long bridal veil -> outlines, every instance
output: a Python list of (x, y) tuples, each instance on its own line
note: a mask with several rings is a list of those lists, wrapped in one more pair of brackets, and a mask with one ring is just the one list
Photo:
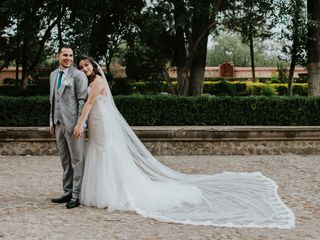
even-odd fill
[(151, 154), (138, 138), (116, 107), (111, 92), (108, 87), (103, 109), (106, 120), (103, 121), (105, 136), (100, 138), (99, 143), (104, 143), (102, 152), (107, 161), (111, 162), (106, 171), (112, 175), (104, 190), (110, 194), (108, 205), (109, 210), (125, 209), (134, 211), (146, 217), (150, 217), (162, 221), (198, 225), (207, 225), (237, 227), (255, 227), (288, 228), (294, 227), (295, 219), (293, 212), (283, 203), (277, 193), (277, 184), (272, 180), (264, 176), (260, 172), (250, 173), (226, 172), (212, 175), (186, 174), (174, 170), (164, 165)]

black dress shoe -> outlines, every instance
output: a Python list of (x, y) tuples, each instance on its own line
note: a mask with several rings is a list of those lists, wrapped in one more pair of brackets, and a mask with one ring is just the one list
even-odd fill
[(53, 198), (52, 201), (54, 203), (65, 203), (70, 201), (72, 197), (72, 193), (66, 195), (62, 195), (62, 196), (57, 198)]
[(80, 205), (79, 199), (76, 199), (72, 198), (66, 205), (67, 208), (69, 209), (77, 207)]

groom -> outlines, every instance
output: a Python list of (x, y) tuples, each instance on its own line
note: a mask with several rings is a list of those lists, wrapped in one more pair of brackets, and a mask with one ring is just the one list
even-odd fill
[(57, 198), (52, 199), (52, 202), (57, 203), (66, 203), (66, 208), (73, 208), (79, 206), (79, 197), (81, 188), (84, 165), (84, 148), (85, 136), (83, 135), (79, 138), (72, 137), (73, 129), (81, 113), (87, 97), (87, 91), (88, 81), (85, 74), (72, 66), (73, 60), (73, 49), (69, 46), (60, 46), (57, 56), (59, 64), (59, 68), (54, 71), (50, 74), (50, 130), (51, 134), (55, 135), (57, 145), (63, 169), (63, 186), (64, 194)]

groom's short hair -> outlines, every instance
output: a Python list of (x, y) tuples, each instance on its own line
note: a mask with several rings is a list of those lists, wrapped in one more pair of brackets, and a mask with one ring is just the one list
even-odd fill
[(59, 46), (58, 53), (60, 53), (63, 48), (73, 49), (72, 50), (74, 53), (74, 50), (72, 46), (65, 44), (63, 44)]

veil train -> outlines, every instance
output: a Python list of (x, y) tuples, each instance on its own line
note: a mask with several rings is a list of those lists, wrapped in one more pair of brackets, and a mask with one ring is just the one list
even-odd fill
[[(150, 217), (161, 221), (187, 224), (235, 227), (264, 227), (289, 229), (295, 226), (295, 218), (293, 212), (283, 203), (277, 193), (277, 183), (258, 172), (250, 173), (227, 172), (211, 175), (186, 174), (171, 169), (160, 162), (150, 153), (136, 135), (118, 110), (114, 102), (109, 86), (106, 94), (100, 101), (101, 110), (93, 110), (103, 116), (102, 126), (92, 134), (89, 126), (89, 147), (88, 151), (89, 157), (100, 159), (95, 169), (91, 165), (85, 170), (85, 174), (99, 175), (97, 171), (101, 171), (101, 176), (108, 175), (100, 178), (96, 188), (103, 192), (104, 196), (92, 201), (90, 197), (93, 193), (91, 182), (84, 183), (81, 198), (85, 205), (94, 205), (98, 207), (106, 207), (110, 210), (133, 210), (146, 217)], [(90, 137), (97, 138), (96, 145), (100, 143), (101, 147), (90, 146)], [(106, 79), (100, 66), (97, 64), (104, 79)], [(98, 121), (93, 117), (88, 121)]]

